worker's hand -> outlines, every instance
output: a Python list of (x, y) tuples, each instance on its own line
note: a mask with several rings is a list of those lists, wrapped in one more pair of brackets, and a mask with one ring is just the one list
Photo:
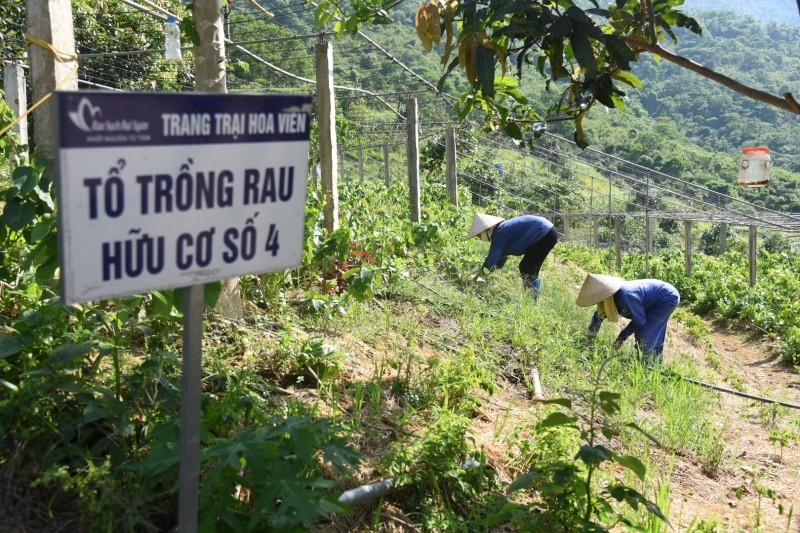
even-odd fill
[(484, 282), (485, 280), (479, 273), (475, 273), (468, 277), (468, 279), (472, 282)]

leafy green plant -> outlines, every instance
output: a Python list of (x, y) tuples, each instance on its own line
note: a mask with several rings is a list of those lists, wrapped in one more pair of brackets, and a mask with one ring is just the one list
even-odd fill
[(798, 433), (788, 428), (782, 428), (778, 429), (770, 429), (769, 441), (778, 444), (780, 447), (780, 459), (783, 463), (783, 449), (789, 445), (793, 440), (796, 444), (799, 438)]
[[(330, 492), (339, 484), (324, 472), (327, 467), (337, 476), (349, 476), (360, 461), (358, 453), (348, 445), (340, 430), (327, 419), (315, 420), (305, 416), (267, 417), (258, 427), (240, 430), (230, 437), (213, 438), (206, 442), (201, 454), (204, 475), (199, 496), (200, 531), (232, 531), (297, 530), (302, 527), (308, 527), (332, 513), (346, 514), (350, 511)], [(133, 465), (134, 470), (150, 476), (175, 471), (180, 456), (175, 445), (177, 435), (171, 431), (164, 432), (148, 458)]]
[[(601, 390), (601, 377), (608, 360), (599, 369), (592, 391), (585, 394), (589, 412), (585, 423), (574, 409), (571, 400), (563, 398), (543, 402), (565, 407), (571, 414), (555, 410), (537, 424), (537, 429), (562, 428), (574, 431), (579, 435), (582, 442), (572, 461), (560, 460), (540, 465), (515, 480), (508, 489), (510, 493), (531, 487), (535, 490), (539, 501), (531, 505), (509, 504), (499, 513), (491, 518), (490, 523), (495, 524), (508, 520), (520, 527), (532, 530), (565, 531), (604, 531), (620, 523), (633, 528), (639, 527), (633, 518), (615, 508), (614, 502), (623, 503), (635, 511), (641, 506), (651, 514), (666, 522), (666, 518), (657, 505), (633, 488), (616, 481), (610, 481), (602, 491), (597, 486), (596, 476), (605, 463), (617, 465), (631, 471), (641, 482), (645, 480), (646, 466), (634, 456), (619, 454), (602, 443), (603, 438), (607, 442), (613, 438), (614, 430), (602, 417), (612, 417), (620, 411), (619, 394)], [(628, 426), (642, 432), (635, 424), (629, 422)]]
[[(380, 462), (381, 470), (395, 477), (399, 499), (420, 510), (425, 518), (427, 530), (440, 530), (444, 527), (470, 527), (462, 520), (470, 514), (469, 508), (472, 503), (480, 500), (483, 492), (491, 489), (495, 484), (494, 474), (485, 467), (486, 459), (482, 452), (471, 449), (468, 431), (469, 419), (447, 411), (436, 412), (437, 418), (419, 436), (410, 442), (397, 442)], [(452, 525), (461, 522), (460, 526)]]

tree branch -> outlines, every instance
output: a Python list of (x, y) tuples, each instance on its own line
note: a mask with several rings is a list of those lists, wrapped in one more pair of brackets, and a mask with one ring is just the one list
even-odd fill
[(637, 47), (643, 50), (660, 56), (668, 61), (701, 75), (734, 91), (747, 97), (773, 106), (792, 113), (800, 115), (800, 106), (790, 93), (785, 93), (783, 98), (760, 90), (749, 87), (729, 77), (719, 73), (694, 61), (666, 50), (658, 44), (650, 44), (643, 37), (637, 36), (635, 37), (624, 37), (625, 41), (630, 45)]
[(657, 43), (658, 41), (656, 33), (656, 28), (654, 12), (652, 2), (652, 0), (641, 0), (641, 5), (643, 12), (643, 16), (646, 14), (649, 25), (649, 30), (652, 42)]

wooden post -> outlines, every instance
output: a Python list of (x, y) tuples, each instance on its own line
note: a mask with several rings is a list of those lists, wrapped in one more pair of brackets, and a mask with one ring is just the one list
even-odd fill
[[(321, 42), (316, 45), (316, 75), (319, 142), (319, 149), (322, 172), (321, 178), (324, 203), (323, 208), (323, 225), (329, 234), (339, 228), (338, 215), (338, 171), (335, 159), (337, 140), (335, 124), (335, 109), (333, 67), (333, 51), (331, 42)], [(342, 175), (344, 175), (344, 152), (340, 150), (340, 157), (342, 168)]]
[(685, 270), (687, 278), (692, 276), (692, 247), (691, 232), (692, 222), (688, 220), (684, 221), (685, 231)]
[[(78, 90), (77, 63), (71, 2), (61, 0), (26, 0), (27, 32), (33, 37), (52, 45), (52, 49), (35, 44), (28, 46), (28, 60), (30, 67), (32, 91), (32, 98), (35, 103), (47, 97), (55, 90)], [(35, 122), (34, 141), (37, 150), (46, 160), (55, 157), (54, 151), (55, 127), (54, 106), (46, 104), (39, 106), (33, 113)]]
[(388, 189), (391, 183), (390, 176), (390, 161), (389, 146), (385, 144), (383, 146), (384, 164), (385, 184)]
[(646, 217), (646, 222), (645, 235), (646, 239), (645, 248), (645, 277), (649, 277), (649, 261), (652, 248), (652, 227), (651, 218), (648, 213)]
[(593, 245), (595, 249), (599, 248), (599, 217), (595, 215), (592, 216), (593, 222)]
[(419, 154), (418, 115), (417, 100), (413, 97), (408, 97), (406, 108), (407, 128), (407, 158), (409, 189), (410, 211), (410, 218), (412, 222), (418, 223), (421, 221), (420, 202), (420, 187)]
[[(24, 70), (20, 65), (14, 64), (6, 64), (4, 67), (4, 81), (5, 99), (12, 111), (15, 118), (20, 116), (27, 111), (27, 105), (26, 84)], [(27, 117), (23, 117), (10, 131), (19, 135), (21, 144), (26, 146), (29, 142), (28, 137), (28, 126)]]
[(757, 242), (757, 228), (754, 226), (749, 226), (749, 245), (748, 249), (749, 263), (749, 286), (751, 287), (755, 286), (757, 279), (757, 265), (756, 260), (757, 250), (756, 246)]
[(649, 262), (651, 250), (651, 223), (649, 209), (650, 175), (648, 171), (646, 178), (646, 186), (645, 209), (646, 222), (645, 235), (646, 239), (645, 246), (645, 269), (644, 276), (649, 277)]
[(358, 155), (359, 172), (360, 182), (362, 182), (363, 184), (364, 178), (364, 164), (363, 147), (358, 147), (357, 151)]
[(453, 126), (449, 126), (446, 131), (446, 181), (449, 198), (451, 205), (458, 206), (458, 193), (457, 170), (457, 160), (455, 134)]
[(620, 232), (620, 228), (619, 217), (614, 217), (614, 238), (615, 244), (616, 266), (617, 270), (621, 270), (621, 251)]
[(219, 93), (227, 93), (226, 80), (225, 53), (223, 18), (219, 2), (214, 0), (196, 0), (193, 12), (194, 25), (199, 34), (200, 42), (195, 48), (195, 64), (196, 76), (195, 87), (197, 91)]
[(563, 239), (564, 243), (569, 241), (570, 223), (570, 216), (566, 213), (563, 218), (564, 222), (564, 228)]
[[(608, 200), (608, 215), (609, 231), (610, 229), (611, 224), (612, 208), (612, 178), (610, 174), (609, 177)], [(609, 240), (609, 246), (610, 244), (610, 238)]]
[[(224, 34), (224, 18), (218, 2), (214, 0), (197, 0), (193, 12), (194, 27), (199, 31), (200, 43), (195, 48), (195, 90), (201, 92), (208, 92), (222, 94), (227, 94)], [(221, 315), (228, 318), (241, 318), (244, 314), (238, 278), (232, 278), (224, 281), (216, 308)]]
[(727, 246), (727, 240), (728, 226), (725, 222), (720, 225), (720, 254), (725, 254)]

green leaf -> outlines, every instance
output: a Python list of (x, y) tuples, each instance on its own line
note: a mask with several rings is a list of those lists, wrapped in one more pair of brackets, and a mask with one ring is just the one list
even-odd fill
[(50, 220), (44, 219), (35, 224), (31, 231), (31, 237), (30, 241), (32, 244), (40, 241), (45, 238), (50, 231), (52, 227), (53, 222)]
[(605, 38), (606, 49), (616, 64), (625, 71), (630, 70), (630, 62), (635, 61), (635, 57), (634, 53), (622, 39), (614, 35), (606, 35)]
[(496, 52), (492, 49), (482, 46), (478, 46), (476, 53), (476, 60), (478, 76), (478, 83), (483, 97), (489, 99), (493, 98), (494, 94), (495, 64), (494, 64)]
[(645, 481), (646, 468), (641, 461), (637, 458), (633, 456), (627, 455), (622, 456), (617, 456), (615, 460), (619, 464), (624, 467), (634, 472), (641, 481)]
[(626, 423), (625, 426), (633, 429), (637, 431), (646, 437), (652, 442), (661, 448), (662, 446), (661, 442), (649, 433), (644, 430), (634, 423)]
[(554, 398), (552, 399), (537, 401), (538, 404), (553, 404), (560, 405), (566, 408), (571, 409), (572, 407), (572, 403), (570, 399), (566, 398)]
[(519, 126), (516, 122), (506, 122), (504, 129), (506, 135), (513, 139), (522, 139), (522, 132)]
[(570, 17), (566, 15), (562, 15), (551, 25), (550, 32), (551, 36), (558, 39), (565, 37), (571, 33), (573, 26)]
[(580, 66), (584, 68), (588, 76), (593, 76), (596, 69), (595, 60), (592, 47), (587, 34), (575, 28), (570, 37), (570, 42), (572, 46), (573, 54)]
[(223, 283), (220, 281), (205, 284), (204, 289), (204, 302), (207, 307), (212, 308), (216, 305), (222, 290)]
[(644, 505), (647, 510), (668, 524), (670, 523), (663, 514), (658, 506), (643, 496), (637, 491), (629, 487), (620, 485), (611, 485), (608, 489), (609, 494), (618, 501), (624, 501), (634, 510), (638, 509), (639, 504)]
[(626, 84), (636, 88), (642, 88), (643, 86), (642, 82), (635, 75), (630, 72), (626, 71), (619, 71), (614, 77), (620, 81)]
[(603, 446), (599, 445), (595, 446), (590, 446), (585, 444), (581, 446), (575, 458), (579, 459), (588, 465), (598, 465), (603, 462), (612, 460), (614, 455), (612, 452)]
[(182, 297), (182, 290), (179, 295), (177, 290), (175, 291), (165, 291), (167, 292), (153, 291), (150, 293), (152, 297), (153, 307), (153, 313), (158, 316), (163, 317), (170, 317), (173, 307), (173, 303), (178, 296)]
[(10, 335), (6, 336), (0, 337), (0, 360), (16, 354), (23, 350), (28, 345), (24, 342), (22, 337), (18, 335)]
[(112, 412), (109, 408), (96, 403), (91, 403), (86, 405), (84, 409), (83, 414), (84, 423), (90, 423), (106, 417), (106, 416)]
[[(555, 81), (564, 74), (563, 62), (564, 58), (564, 43), (563, 39), (556, 39), (554, 42), (552, 47), (548, 54), (552, 76)], [(544, 56), (539, 58), (544, 62)], [(539, 71), (543, 71), (542, 67)]]
[(19, 188), (21, 194), (26, 195), (33, 191), (41, 177), (41, 172), (36, 169), (36, 168), (28, 166), (22, 166), (15, 169), (12, 175), (12, 180), (15, 186)]
[(566, 10), (565, 14), (574, 20), (581, 23), (586, 24), (592, 24), (592, 21), (586, 14), (583, 10), (575, 6), (571, 6)]
[(329, 514), (335, 513), (344, 516), (348, 516), (352, 515), (352, 508), (348, 505), (337, 501), (337, 500), (329, 498), (324, 498), (319, 500), (319, 505), (321, 509), (325, 512)]
[(19, 232), (36, 219), (35, 206), (29, 202), (27, 202), (18, 197), (16, 197), (7, 202), (0, 217), (0, 221), (9, 227), (11, 230)]
[(621, 394), (619, 393), (608, 391), (600, 391), (598, 396), (601, 402), (615, 401), (621, 398)]
[(55, 208), (54, 202), (50, 193), (41, 189), (39, 186), (34, 189), (35, 194), (41, 203), (42, 202), (52, 212)]
[(535, 470), (524, 474), (513, 481), (510, 485), (507, 490), (508, 494), (528, 487), (532, 484), (543, 475), (543, 472), (539, 470)]
[(183, 35), (185, 35), (194, 46), (199, 46), (201, 43), (200, 34), (195, 28), (193, 19), (191, 15), (186, 15), (188, 16), (183, 17), (179, 23), (179, 27)]
[(79, 344), (69, 344), (60, 346), (50, 352), (49, 357), (50, 364), (55, 367), (60, 368), (68, 367), (74, 363), (79, 359), (92, 350), (92, 344), (88, 343), (83, 343)]
[(543, 420), (536, 424), (537, 429), (542, 429), (550, 427), (567, 426), (575, 427), (574, 424), (577, 418), (569, 416), (559, 411), (552, 413)]

